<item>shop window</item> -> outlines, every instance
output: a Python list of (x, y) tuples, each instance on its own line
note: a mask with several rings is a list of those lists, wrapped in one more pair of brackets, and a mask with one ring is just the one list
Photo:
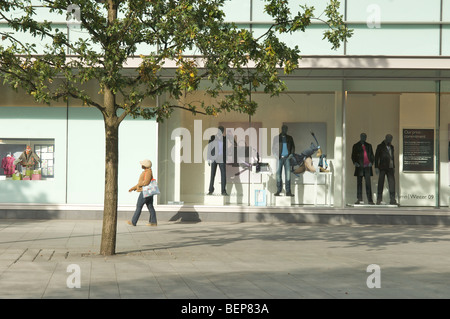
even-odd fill
[[(415, 82), (406, 82), (407, 88), (404, 81), (348, 81), (347, 85), (349, 89), (346, 106), (346, 151), (345, 192), (347, 204), (352, 207), (354, 202), (357, 206), (375, 204), (395, 207), (399, 206), (425, 206), (431, 207), (437, 205), (438, 190), (436, 187), (439, 174), (436, 165), (437, 150), (436, 145), (436, 116), (437, 94), (433, 91), (435, 83), (431, 82), (420, 81), (421, 87), (415, 85)], [(362, 170), (362, 144), (368, 149), (370, 143), (374, 154), (373, 161), (369, 160), (366, 167)], [(422, 92), (418, 90), (428, 90), (432, 92)], [(365, 134), (365, 140), (360, 136)], [(397, 92), (401, 88), (405, 91)]]
[(55, 162), (55, 144), (54, 139), (0, 139), (0, 155), (1, 161), (0, 180), (29, 180), (33, 181), (51, 179), (55, 176), (54, 168)]
[[(335, 137), (341, 126), (335, 115), (339, 111), (342, 99), (336, 97), (336, 90), (342, 86), (340, 82), (333, 83), (320, 81), (314, 83), (310, 82), (292, 83), (301, 88), (306, 84), (311, 91), (305, 92), (293, 91), (273, 98), (263, 92), (253, 93), (251, 98), (260, 104), (256, 114), (250, 116), (235, 112), (220, 114), (216, 117), (194, 116), (188, 113), (175, 113), (170, 122), (160, 125), (159, 146), (160, 162), (159, 179), (166, 188), (159, 197), (160, 203), (195, 204), (213, 206), (236, 205), (265, 206), (318, 205), (334, 206), (334, 184), (341, 181), (334, 178), (334, 172), (340, 169), (340, 159), (335, 157), (335, 147), (339, 147), (340, 139)], [(306, 164), (302, 166), (303, 157), (287, 168), (290, 178), (290, 192), (285, 186), (285, 170), (281, 174), (283, 189), (278, 193), (277, 175), (279, 147), (279, 136), (284, 125), (288, 127), (288, 135), (292, 136), (295, 147), (296, 155), (301, 157), (304, 150), (310, 150), (312, 144), (321, 148), (320, 156), (317, 148), (311, 155), (311, 163), (305, 171)], [(226, 154), (226, 161), (222, 167), (225, 176), (221, 175), (220, 165), (214, 165), (207, 155), (211, 153), (209, 147), (213, 140), (211, 136), (218, 133), (219, 128), (223, 128), (221, 135), (225, 135), (226, 147), (222, 154)], [(180, 147), (178, 160), (173, 156), (177, 137)], [(200, 93), (191, 100), (199, 99)], [(325, 85), (328, 91), (323, 92)], [(310, 163), (307, 156), (305, 162)], [(223, 145), (217, 148), (222, 149)]]

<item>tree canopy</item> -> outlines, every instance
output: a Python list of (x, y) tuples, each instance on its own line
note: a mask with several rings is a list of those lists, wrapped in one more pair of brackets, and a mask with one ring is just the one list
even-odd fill
[[(279, 74), (288, 74), (298, 67), (300, 52), (298, 46), (292, 48), (280, 41), (278, 34), (305, 31), (314, 20), (321, 21), (329, 26), (323, 34), (334, 50), (351, 35), (339, 12), (339, 1), (332, 0), (318, 18), (312, 6), (300, 5), (294, 13), (287, 1), (279, 0), (266, 1), (265, 10), (274, 20), (265, 33), (256, 38), (249, 29), (239, 28), (233, 23), (226, 22), (223, 7), (227, 0), (113, 0), (105, 1), (83, 0), (43, 0), (39, 1), (23, 0), (1, 0), (0, 5), (0, 18), (8, 24), (14, 32), (1, 32), (0, 61), (1, 78), (14, 88), (22, 87), (39, 102), (49, 103), (53, 100), (70, 97), (81, 100), (85, 105), (97, 107), (100, 111), (105, 112), (105, 106), (98, 103), (82, 89), (82, 84), (94, 80), (98, 81), (101, 94), (105, 88), (110, 88), (113, 94), (121, 97), (121, 103), (115, 103), (114, 110), (124, 109), (123, 115), (139, 116), (161, 120), (169, 118), (173, 108), (183, 108), (194, 113), (200, 112), (209, 115), (214, 115), (224, 111), (236, 111), (253, 114), (258, 106), (247, 98), (251, 89), (258, 89), (275, 95), (287, 89)], [(208, 105), (202, 102), (195, 104), (173, 105), (168, 102), (153, 108), (142, 107), (144, 98), (167, 94), (176, 100), (186, 92), (197, 91), (202, 80), (207, 80), (206, 94), (215, 97), (226, 87), (231, 93), (214, 105)], [(40, 20), (36, 10), (35, 3), (40, 3), (52, 13), (58, 13), (64, 18), (72, 13), (73, 8), (79, 8), (80, 26), (89, 36), (77, 39), (70, 39), (66, 28), (59, 27), (50, 21)], [(139, 59), (140, 63), (134, 72), (122, 72), (129, 58)], [(27, 33), (35, 37), (36, 42), (26, 43), (20, 41), (15, 32)], [(170, 78), (163, 70), (168, 60), (176, 63), (176, 71)], [(47, 38), (51, 39), (42, 52), (38, 52), (35, 44)], [(140, 44), (155, 48), (152, 52), (137, 52)], [(64, 79), (57, 84), (52, 85), (56, 78)], [(187, 51), (194, 52), (195, 56), (185, 55)], [(19, 16), (12, 13), (23, 12)]]

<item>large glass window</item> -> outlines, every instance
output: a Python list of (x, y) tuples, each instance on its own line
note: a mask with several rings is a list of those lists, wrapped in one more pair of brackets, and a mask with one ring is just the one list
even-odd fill
[[(340, 150), (336, 151), (342, 144), (342, 112), (341, 81), (316, 81), (288, 80), (290, 91), (274, 98), (261, 92), (253, 92), (250, 98), (259, 104), (259, 108), (253, 116), (236, 113), (219, 114), (218, 116), (194, 116), (187, 112), (174, 112), (171, 119), (159, 126), (159, 178), (165, 190), (159, 196), (159, 204), (245, 205), (268, 206), (315, 205), (334, 205), (333, 195), (336, 187), (343, 180), (338, 176), (338, 183), (334, 178), (335, 170), (341, 170)], [(291, 140), (285, 144), (291, 154), (283, 154), (283, 139), (279, 137), (284, 125), (287, 129), (287, 134)], [(204, 97), (202, 91), (186, 97), (194, 101)], [(224, 136), (223, 144), (214, 144), (218, 131), (220, 136)], [(217, 155), (210, 151), (212, 147), (226, 156), (217, 160)], [(281, 169), (280, 164), (288, 155), (292, 155)]]
[[(437, 157), (438, 151), (436, 146), (437, 134), (437, 108), (438, 96), (436, 92), (437, 85), (435, 81), (360, 81), (346, 81), (346, 87), (348, 91), (346, 103), (346, 143), (345, 156), (346, 168), (345, 191), (347, 204), (371, 204), (413, 206), (436, 206), (438, 193), (437, 183), (438, 177)], [(365, 144), (362, 137), (365, 133)], [(364, 143), (366, 150), (361, 149)]]
[[(335, 189), (340, 190), (340, 178), (335, 179), (336, 173), (341, 170), (340, 148), (342, 144), (341, 89), (341, 81), (332, 81), (289, 79), (287, 83), (289, 91), (277, 97), (270, 98), (266, 93), (254, 93), (251, 98), (259, 103), (259, 108), (256, 114), (252, 117), (252, 122), (255, 127), (259, 126), (267, 131), (267, 137), (260, 149), (260, 162), (269, 164), (270, 171), (261, 173), (260, 180), (252, 182), (250, 203), (259, 205), (258, 196), (261, 190), (266, 190), (266, 206), (303, 205), (326, 205), (330, 206), (340, 202), (340, 198), (334, 198)], [(284, 165), (283, 157), (292, 150), (283, 148), (283, 128), (287, 131), (286, 135), (291, 136), (295, 149), (288, 165)], [(288, 175), (284, 174), (287, 168), (292, 170)], [(267, 153), (262, 146), (271, 151)], [(285, 179), (290, 176), (290, 183)], [(288, 141), (285, 146), (289, 148)]]
[(440, 206), (450, 206), (450, 81), (442, 81), (440, 88), (441, 93), (440, 98), (440, 141), (439, 145), (440, 153)]

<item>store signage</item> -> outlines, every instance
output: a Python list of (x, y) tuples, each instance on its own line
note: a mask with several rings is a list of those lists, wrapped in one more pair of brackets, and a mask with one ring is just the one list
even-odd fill
[(434, 171), (434, 129), (403, 129), (403, 171), (406, 172), (410, 171), (413, 172), (430, 172)]

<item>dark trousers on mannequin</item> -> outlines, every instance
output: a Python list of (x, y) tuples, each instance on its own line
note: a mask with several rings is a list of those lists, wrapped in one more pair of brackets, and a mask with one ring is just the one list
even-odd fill
[(390, 202), (391, 204), (396, 203), (395, 196), (395, 173), (394, 168), (391, 168), (387, 169), (380, 169), (379, 171), (379, 175), (377, 193), (377, 203), (380, 203), (382, 199), (385, 176), (387, 176), (389, 189), (390, 198)]
[(362, 169), (360, 174), (364, 174), (363, 175), (357, 176), (357, 197), (358, 201), (362, 201), (363, 200), (362, 189), (362, 181), (364, 177), (367, 198), (369, 203), (373, 203), (372, 195), (371, 180), (370, 171), (371, 173), (371, 168), (367, 167), (363, 169)]
[(214, 191), (214, 182), (217, 169), (217, 166), (219, 166), (221, 174), (221, 192), (222, 194), (226, 194), (226, 163), (218, 163), (214, 160), (211, 164), (211, 172), (209, 189), (209, 193), (213, 193)]

